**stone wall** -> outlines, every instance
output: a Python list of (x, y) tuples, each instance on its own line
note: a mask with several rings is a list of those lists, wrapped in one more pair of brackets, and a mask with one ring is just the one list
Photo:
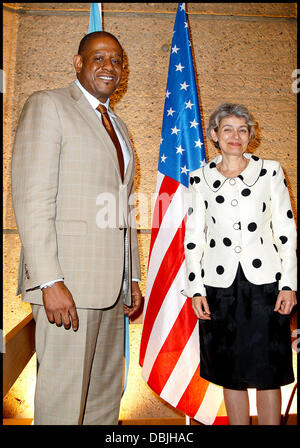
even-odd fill
[[(297, 3), (188, 3), (187, 7), (203, 120), (206, 127), (210, 114), (221, 101), (241, 102), (249, 107), (260, 126), (259, 141), (254, 153), (261, 157), (278, 159), (281, 163), (287, 178), (295, 215), (297, 182), (296, 173), (296, 95), (292, 90), (292, 73), (297, 67), (296, 51), (297, 15)], [(10, 165), (12, 144), (19, 115), (26, 99), (33, 91), (66, 86), (75, 78), (72, 59), (77, 50), (80, 39), (87, 33), (89, 18), (89, 4), (81, 3), (4, 3), (4, 68), (6, 75), (6, 92), (4, 96), (4, 316), (4, 330), (8, 331), (30, 312), (30, 307), (15, 296), (17, 277), (17, 266), (20, 244), (11, 203), (10, 182)], [(170, 50), (177, 3), (103, 3), (104, 29), (116, 34), (124, 48), (127, 62), (126, 77), (112, 101), (115, 111), (124, 119), (130, 131), (137, 159), (137, 169), (135, 179), (137, 199), (141, 212), (139, 218), (139, 237), (143, 271), (142, 288), (144, 294), (150, 236), (151, 216), (145, 212), (147, 201), (155, 191), (161, 127)], [(207, 141), (207, 157), (211, 160), (216, 154), (215, 148)], [(135, 334), (141, 327), (141, 317), (136, 322)]]

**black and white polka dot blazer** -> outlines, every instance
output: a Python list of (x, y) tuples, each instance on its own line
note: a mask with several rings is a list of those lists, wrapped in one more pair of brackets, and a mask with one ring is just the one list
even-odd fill
[(235, 277), (239, 261), (248, 280), (255, 284), (271, 283), (277, 281), (279, 289), (297, 290), (296, 228), (285, 178), (279, 162), (271, 160), (264, 160), (245, 152), (244, 156), (249, 159), (249, 164), (241, 174), (234, 178), (226, 178), (215, 167), (223, 158), (219, 155), (204, 167), (190, 173), (190, 206), (188, 210), (184, 243), (187, 274), (187, 288), (181, 292), (188, 297), (199, 295), (206, 295), (205, 285), (217, 287), (227, 287), (231, 285)]

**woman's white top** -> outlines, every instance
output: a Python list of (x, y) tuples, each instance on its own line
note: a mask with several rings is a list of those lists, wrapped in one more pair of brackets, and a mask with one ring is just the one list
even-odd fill
[(288, 189), (282, 168), (277, 161), (261, 159), (245, 152), (244, 156), (249, 160), (247, 167), (235, 178), (226, 178), (217, 170), (216, 165), (222, 160), (222, 156), (218, 156), (205, 166), (190, 173), (190, 206), (188, 210), (184, 243), (187, 274), (187, 288), (181, 292), (188, 297), (196, 295), (206, 295), (205, 285), (217, 287), (229, 287), (234, 280), (239, 263), (241, 263), (246, 279), (255, 284), (271, 283), (278, 280), (279, 289), (297, 290), (296, 229)]

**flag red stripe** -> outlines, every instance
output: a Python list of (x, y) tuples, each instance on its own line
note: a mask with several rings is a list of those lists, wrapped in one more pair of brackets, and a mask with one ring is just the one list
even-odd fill
[[(140, 357), (140, 365), (142, 366), (144, 361), (145, 353), (150, 335), (157, 315), (168, 291), (173, 282), (184, 259), (184, 253), (183, 246), (185, 227), (185, 220), (184, 218), (175, 235), (161, 264), (160, 269), (155, 279), (149, 298), (149, 302), (151, 306), (147, 308), (144, 320), (143, 330), (141, 342)], [(177, 249), (181, 247), (181, 251)]]
[(197, 412), (204, 398), (206, 392), (209, 385), (209, 382), (204, 379), (200, 377), (200, 368), (199, 370), (200, 362), (189, 384), (177, 405), (176, 408), (184, 412), (188, 409), (190, 416), (194, 416)]
[[(165, 214), (178, 187), (181, 184), (168, 176), (164, 176), (164, 178), (161, 184), (159, 192), (156, 200), (154, 209), (153, 214), (152, 226), (150, 246), (149, 255), (149, 259), (150, 261), (153, 246), (155, 242), (162, 221)], [(166, 199), (169, 197), (169, 200)]]
[(197, 319), (191, 308), (191, 302), (188, 298), (179, 313), (177, 318), (162, 347), (153, 365), (148, 381), (149, 386), (157, 393), (160, 394), (173, 370), (185, 347), (197, 323)]
[(229, 425), (229, 420), (227, 416), (217, 416), (214, 421), (213, 424), (214, 425)]

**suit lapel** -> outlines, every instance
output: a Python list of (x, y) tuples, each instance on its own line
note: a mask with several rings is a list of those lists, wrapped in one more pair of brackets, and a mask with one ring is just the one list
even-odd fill
[(119, 169), (119, 165), (116, 150), (114, 145), (106, 130), (93, 109), (85, 97), (82, 92), (78, 87), (74, 81), (70, 86), (70, 92), (71, 96), (75, 101), (75, 106), (81, 115), (83, 120), (89, 125), (91, 129), (96, 135), (99, 141), (107, 150), (118, 173), (121, 183), (121, 178)]

